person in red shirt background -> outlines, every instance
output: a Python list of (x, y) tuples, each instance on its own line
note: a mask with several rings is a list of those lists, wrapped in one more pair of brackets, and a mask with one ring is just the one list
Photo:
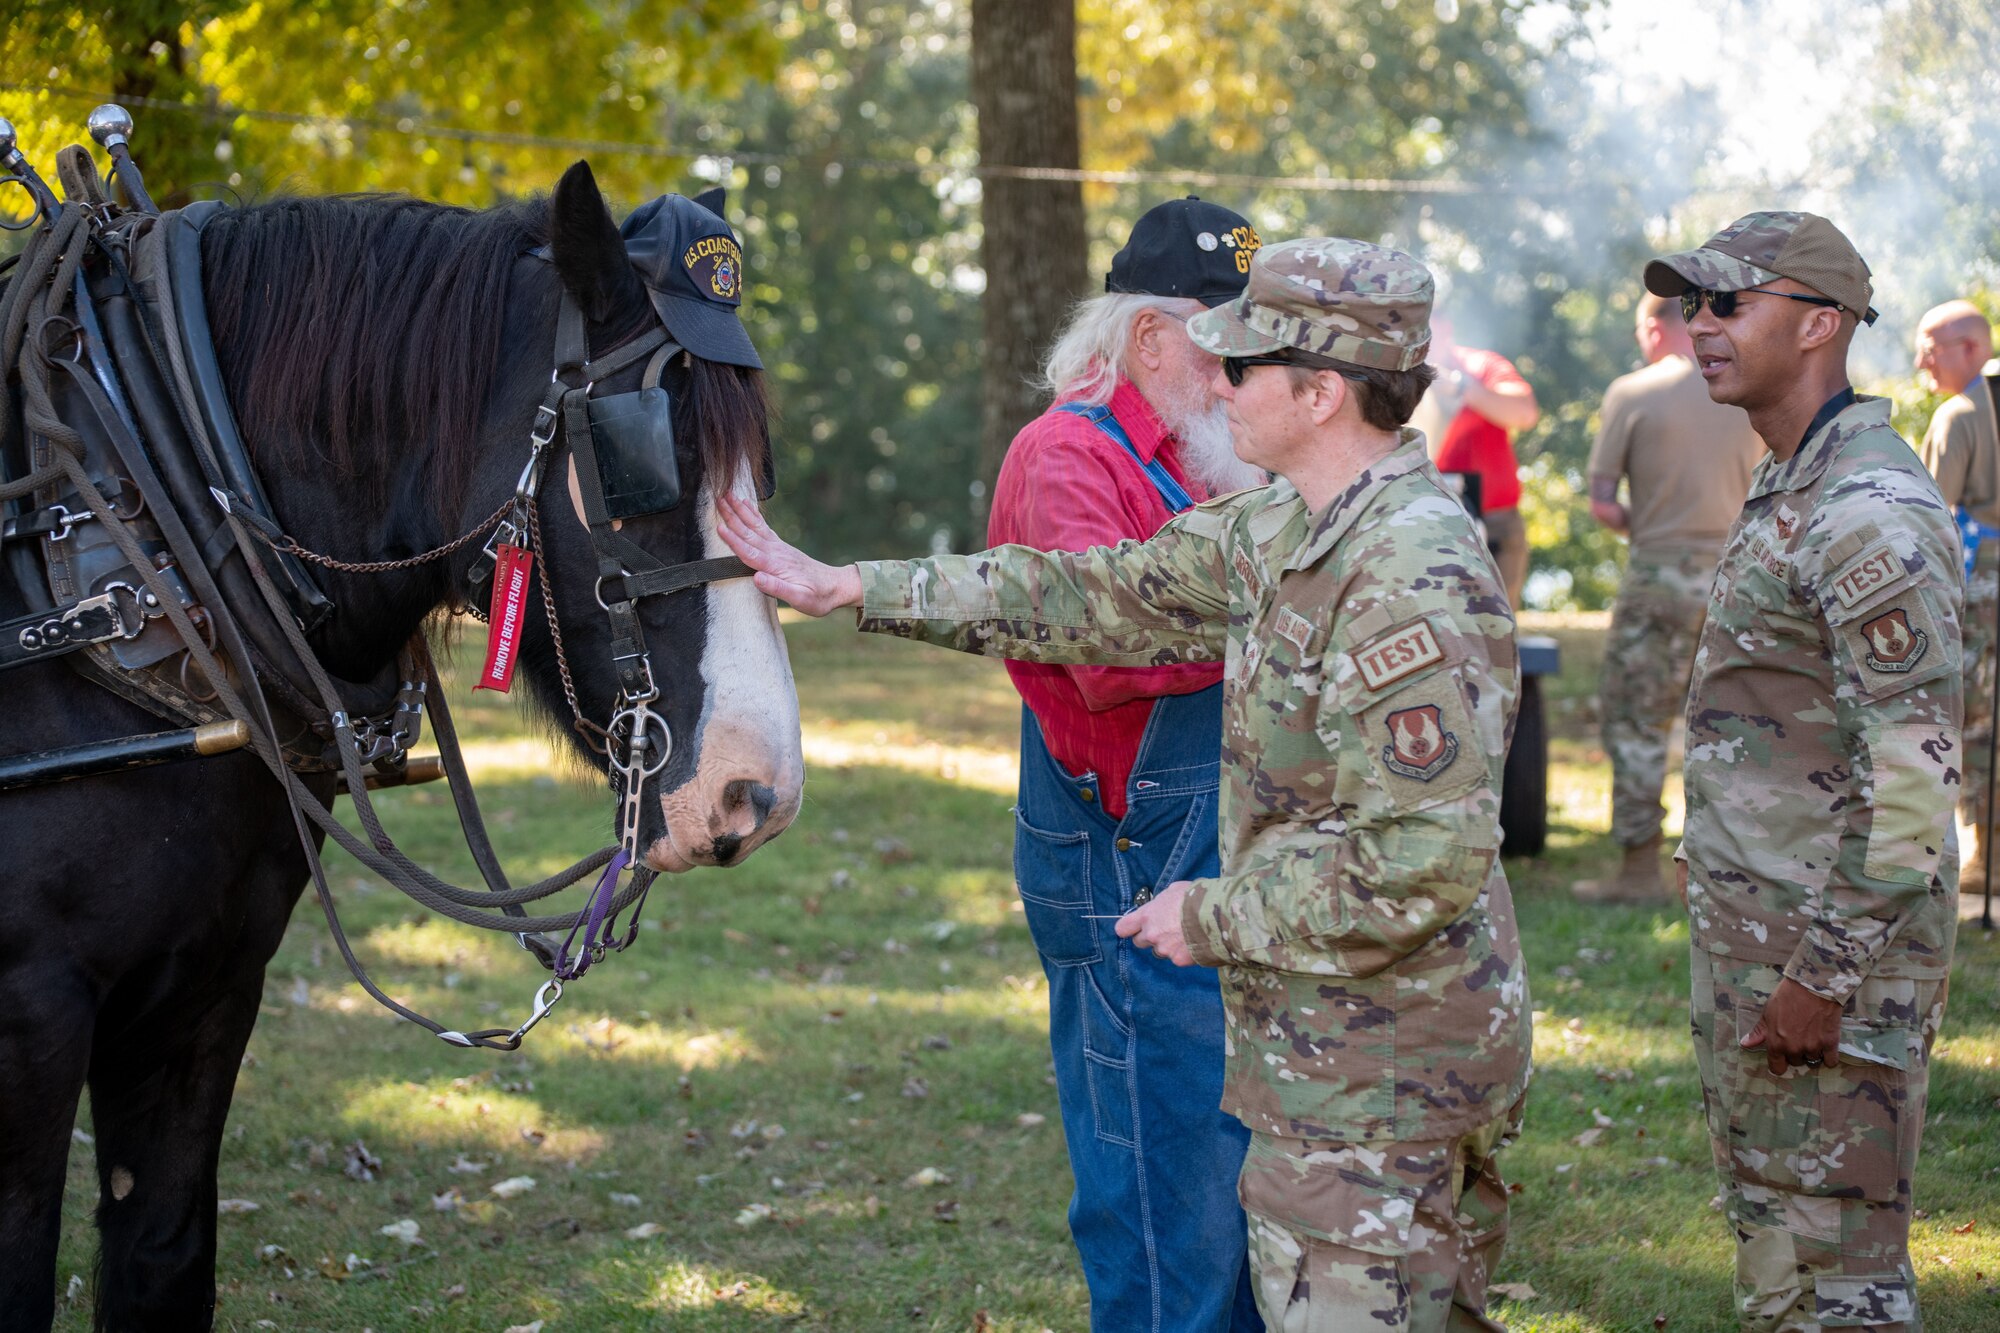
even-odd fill
[[(1244, 1333), (1262, 1329), (1249, 1280), (1245, 1222), (1235, 1189), (1248, 1131), (1219, 1109), (1225, 1068), (1219, 981), (1212, 968), (1180, 969), (1114, 935), (1111, 922), (1174, 881), (1218, 872), (1217, 814), (1223, 669), (1220, 662), (1141, 669), (1006, 663), (1024, 706), (1014, 874), (1050, 987), (1051, 1050), (1075, 1190), (1068, 1218), (1091, 1294), (1091, 1327), (1104, 1333)], [(1046, 360), (1044, 382), (1056, 401), (1012, 441), (995, 486), (988, 542), (1077, 551), (1150, 537), (1181, 509), (1269, 478), (1236, 458), (1223, 403), (1209, 392), (1220, 362), (1186, 337), (1188, 317), (1241, 295), (1259, 235), (1239, 214), (1191, 196), (1150, 209), (1113, 262), (1104, 294), (1081, 301)]]
[(1472, 473), (1480, 477), (1481, 516), (1512, 607), (1519, 611), (1530, 560), (1525, 525), (1518, 508), (1521, 490), (1512, 436), (1533, 428), (1539, 419), (1539, 408), (1531, 386), (1510, 361), (1493, 351), (1457, 346), (1448, 320), (1434, 320), (1429, 362), (1439, 374), (1427, 396), (1428, 414), (1418, 420), (1431, 434), (1432, 459), (1441, 471)]

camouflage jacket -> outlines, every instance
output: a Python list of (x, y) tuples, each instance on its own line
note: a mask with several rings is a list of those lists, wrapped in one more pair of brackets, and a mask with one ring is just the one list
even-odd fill
[(1005, 547), (972, 556), (863, 564), (862, 628), (1020, 660), (1146, 665), (1224, 658), (1222, 876), (1194, 883), (1182, 922), (1197, 961), (1221, 967), (1231, 1067), (1223, 1106), (1256, 1131), (1295, 1139), (1415, 1141), (1450, 1137), (1504, 1115), (1525, 1086), (1531, 1025), (1510, 890), (1498, 859), (1499, 785), (1518, 689), (1512, 618), (1496, 571), (1465, 511), (1426, 459), (1420, 433), (1406, 430), (1402, 443), (1314, 517), (1289, 482), (1221, 498), (1182, 514), (1150, 540), (1074, 554)]
[(1716, 575), (1689, 694), (1685, 766), (1686, 820), (1681, 856), (1689, 862), (1689, 908), (1695, 943), (1712, 953), (1783, 967), (1786, 975), (1823, 996), (1844, 1000), (1869, 976), (1940, 977), (1948, 967), (1956, 921), (1957, 857), (1954, 811), (1960, 779), (1962, 585), (1956, 529), (1930, 476), (1891, 426), (1887, 400), (1857, 399), (1819, 426), (1791, 459), (1761, 463)]

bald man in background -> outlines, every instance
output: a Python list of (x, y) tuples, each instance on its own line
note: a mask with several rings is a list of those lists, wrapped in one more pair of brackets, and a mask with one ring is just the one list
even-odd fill
[(1963, 860), (1960, 883), (1975, 892), (1984, 884), (1991, 831), (1985, 827), (1989, 784), (1997, 618), (2000, 612), (2000, 490), (2000, 430), (1996, 430), (1995, 378), (2000, 376), (2000, 361), (1993, 360), (1993, 332), (1985, 315), (1968, 301), (1956, 300), (1935, 307), (1922, 317), (1915, 340), (1915, 367), (1924, 389), (1947, 397), (1933, 415), (1919, 451), (1975, 555), (1968, 573), (1964, 622), (1964, 739), (1966, 755), (1959, 807), (1961, 823), (1972, 831)]
[[(1577, 882), (1572, 890), (1582, 901), (1665, 902), (1668, 892), (1660, 871), (1664, 780), (1670, 729), (1681, 716), (1711, 583), (1729, 529), (1742, 508), (1753, 469), (1766, 451), (1742, 408), (1714, 403), (1695, 364), (1692, 343), (1677, 300), (1646, 293), (1636, 310), (1635, 337), (1647, 366), (1612, 382), (1604, 398), (1599, 431), (1588, 462), (1592, 517), (1630, 540), (1630, 548), (1607, 642), (1600, 691), (1602, 740), (1613, 767), (1613, 837), (1623, 851), (1619, 872), (1611, 878)], [(1617, 501), (1621, 479), (1627, 485), (1627, 503)]]

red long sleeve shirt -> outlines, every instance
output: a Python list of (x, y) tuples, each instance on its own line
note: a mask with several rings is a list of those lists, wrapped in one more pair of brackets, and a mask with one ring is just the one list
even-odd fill
[[(1010, 445), (997, 480), (989, 521), (988, 545), (1021, 544), (1045, 550), (1079, 551), (1150, 537), (1173, 516), (1139, 463), (1098, 427), (1081, 418), (1052, 408), (1022, 429)], [(1196, 692), (1221, 680), (1220, 663), (1141, 668), (1039, 665), (1009, 661), (1006, 668), (1029, 710), (1036, 716), (1052, 756), (1072, 774), (1097, 773), (1102, 806), (1114, 820), (1125, 814), (1127, 783), (1156, 697)], [(1143, 460), (1158, 459), (1198, 503), (1210, 496), (1185, 474), (1178, 457), (1178, 443), (1132, 383), (1121, 378), (1108, 405)]]
[[(1518, 464), (1509, 432), (1474, 410), (1464, 407), (1453, 419), (1435, 453), (1435, 464), (1440, 470), (1478, 473), (1481, 478), (1481, 504), (1486, 511), (1517, 507), (1522, 493)], [(1509, 360), (1491, 351), (1461, 347), (1460, 356), (1466, 372), (1490, 390), (1509, 384), (1526, 385), (1527, 381)]]

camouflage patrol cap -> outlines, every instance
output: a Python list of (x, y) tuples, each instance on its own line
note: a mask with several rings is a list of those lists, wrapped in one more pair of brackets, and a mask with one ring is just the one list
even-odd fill
[(1429, 270), (1410, 254), (1348, 238), (1315, 237), (1266, 246), (1254, 255), (1244, 296), (1192, 318), (1186, 327), (1195, 345), (1220, 356), (1250, 356), (1290, 348), (1368, 368), (1404, 371), (1422, 362), (1430, 341), (1429, 317), (1435, 288)]
[(1830, 221), (1815, 214), (1793, 211), (1764, 211), (1743, 216), (1695, 249), (1654, 259), (1645, 266), (1644, 283), (1648, 290), (1661, 296), (1676, 297), (1693, 287), (1728, 292), (1764, 285), (1781, 277), (1793, 279), (1836, 301), (1867, 323), (1873, 323), (1871, 271), (1846, 236)]

